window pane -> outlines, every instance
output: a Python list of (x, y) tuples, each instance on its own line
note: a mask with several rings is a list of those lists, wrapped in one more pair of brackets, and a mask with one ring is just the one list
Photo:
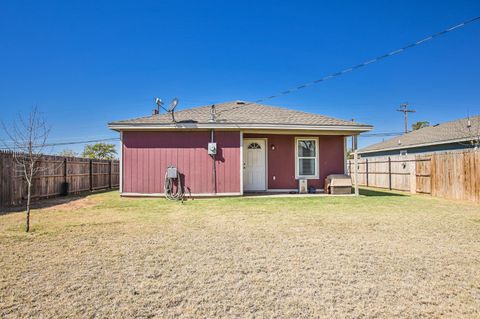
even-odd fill
[(315, 160), (313, 159), (299, 159), (299, 175), (303, 176), (314, 175), (315, 175)]
[(248, 147), (248, 149), (261, 149), (261, 146), (257, 143), (253, 142), (255, 143), (251, 143)]
[(299, 141), (298, 142), (298, 157), (314, 157), (316, 156), (315, 151), (316, 146), (315, 144), (316, 140), (301, 140)]

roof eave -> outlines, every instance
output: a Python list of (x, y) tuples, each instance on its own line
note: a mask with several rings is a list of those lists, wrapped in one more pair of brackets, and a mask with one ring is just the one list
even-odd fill
[(330, 131), (352, 131), (360, 133), (371, 131), (374, 126), (366, 125), (314, 125), (292, 124), (268, 124), (246, 123), (170, 123), (166, 124), (134, 123), (124, 124), (126, 123), (109, 123), (108, 127), (113, 130), (119, 131), (126, 130), (153, 130), (176, 129), (257, 129), (280, 130), (307, 130)]
[(429, 146), (438, 145), (448, 144), (462, 142), (467, 142), (472, 140), (471, 136), (466, 138), (448, 140), (433, 142), (417, 144), (409, 145), (401, 145), (394, 147), (385, 148), (368, 150), (358, 150), (357, 153), (360, 154), (376, 153), (377, 152), (390, 151), (407, 149), (412, 148), (416, 148)]

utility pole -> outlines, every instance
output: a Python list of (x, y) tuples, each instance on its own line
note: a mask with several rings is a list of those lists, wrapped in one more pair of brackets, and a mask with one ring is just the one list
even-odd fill
[(401, 104), (399, 109), (396, 110), (404, 113), (404, 133), (408, 133), (408, 113), (413, 113), (417, 111), (410, 109), (408, 109), (409, 104), (408, 103), (405, 103)]

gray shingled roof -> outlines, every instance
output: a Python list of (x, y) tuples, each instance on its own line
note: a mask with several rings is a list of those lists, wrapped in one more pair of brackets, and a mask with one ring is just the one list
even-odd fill
[(480, 116), (470, 117), (471, 128), (468, 128), (468, 118), (458, 120), (427, 127), (417, 130), (408, 133), (358, 150), (358, 154), (389, 150), (404, 149), (426, 145), (444, 144), (446, 143), (464, 140), (471, 140), (480, 136)]
[[(225, 103), (215, 104), (217, 116), (217, 123), (242, 124), (273, 124), (321, 126), (351, 126), (357, 127), (361, 126), (365, 127), (365, 131), (371, 130), (371, 126), (350, 121), (342, 120), (326, 116), (298, 111), (284, 108), (239, 101)], [(175, 113), (176, 122), (193, 123), (208, 123), (211, 118), (211, 105), (182, 110)], [(157, 124), (172, 124), (172, 120), (170, 114), (160, 114), (109, 123), (109, 125), (130, 125), (134, 126), (144, 124), (148, 125)]]

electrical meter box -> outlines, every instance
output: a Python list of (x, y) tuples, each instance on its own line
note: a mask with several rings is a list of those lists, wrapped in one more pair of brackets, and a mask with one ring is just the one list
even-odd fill
[(208, 153), (209, 155), (213, 155), (217, 154), (217, 143), (208, 143)]
[(177, 178), (177, 168), (172, 166), (171, 166), (167, 168), (167, 178)]

